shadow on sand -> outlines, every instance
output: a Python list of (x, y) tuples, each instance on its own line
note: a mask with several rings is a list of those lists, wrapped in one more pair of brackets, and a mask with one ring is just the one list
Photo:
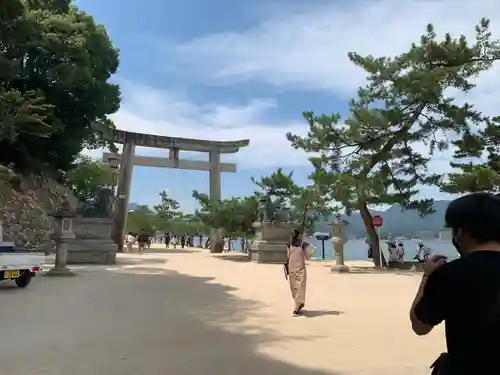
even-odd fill
[(305, 310), (307, 309), (303, 310), (301, 315), (308, 318), (318, 317), (325, 316), (337, 316), (343, 314), (343, 312), (335, 310)]
[[(349, 273), (341, 273), (342, 275), (357, 274), (376, 274), (385, 275), (389, 274), (393, 275), (410, 276), (414, 276), (419, 274), (418, 272), (411, 270), (389, 269), (385, 269), (376, 268), (373, 266), (349, 266)], [(333, 266), (330, 264), (328, 265), (323, 266), (331, 268)]]
[[(71, 373), (116, 375), (120, 374), (177, 375), (250, 375), (261, 374), (284, 375), (335, 375), (340, 373), (332, 370), (327, 372), (293, 365), (262, 354), (259, 348), (283, 340), (301, 340), (306, 346), (311, 337), (307, 335), (295, 337), (248, 324), (248, 318), (259, 314), (260, 301), (239, 298), (230, 293), (235, 289), (213, 282), (212, 278), (194, 277), (159, 268), (132, 268), (113, 270), (91, 269), (79, 271), (76, 277), (60, 279), (38, 277), (28, 289), (12, 289), (13, 293), (3, 294), (0, 321), (4, 322), (3, 334), (11, 339), (7, 345), (0, 346), (0, 362), (9, 375), (23, 375), (36, 371), (58, 375)], [(308, 311), (309, 316), (336, 315), (335, 311)], [(30, 306), (21, 309), (14, 306)]]
[(249, 255), (244, 253), (230, 252), (228, 252), (226, 253), (213, 254), (213, 257), (219, 259), (236, 262), (250, 262)]
[(116, 265), (122, 265), (149, 264), (160, 264), (165, 263), (168, 261), (164, 258), (159, 258), (157, 257), (153, 258), (149, 257), (133, 258), (117, 257), (116, 261)]
[(183, 249), (179, 247), (175, 250), (171, 248), (167, 249), (168, 248), (154, 248), (146, 249), (145, 252), (147, 254), (188, 254), (200, 252), (196, 250), (184, 249)]

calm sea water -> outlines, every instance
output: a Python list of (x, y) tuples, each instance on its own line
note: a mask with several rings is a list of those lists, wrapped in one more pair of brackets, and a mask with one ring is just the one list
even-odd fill
[[(357, 239), (355, 240), (349, 240), (345, 245), (344, 250), (345, 260), (367, 260), (368, 246), (363, 239)], [(454, 259), (458, 257), (458, 254), (450, 241), (427, 240), (423, 240), (424, 245), (431, 248), (433, 254), (438, 254), (445, 255), (450, 259)], [(402, 240), (405, 251), (405, 260), (411, 261), (417, 252), (417, 246), (419, 241), (415, 240)], [(321, 241), (309, 238), (307, 241), (317, 248), (315, 258), (321, 259), (322, 255), (322, 246)], [(334, 251), (330, 241), (325, 241), (325, 259), (334, 259)], [(242, 251), (240, 240), (233, 240), (231, 248), (235, 251)], [(388, 256), (386, 240), (382, 240), (381, 245), (383, 252), (387, 259)], [(195, 247), (199, 244), (197, 237), (194, 242)]]
[[(346, 260), (367, 260), (368, 246), (363, 239), (359, 240), (349, 240), (344, 247), (344, 255)], [(424, 245), (431, 248), (433, 254), (439, 254), (444, 255), (451, 259), (457, 258), (459, 256), (451, 242), (434, 240), (423, 240)], [(405, 260), (411, 261), (417, 252), (417, 246), (420, 241), (414, 240), (402, 240), (405, 251)], [(332, 244), (325, 240), (325, 259), (332, 259), (334, 256)], [(321, 259), (322, 252), (321, 241), (318, 241), (312, 238), (311, 242), (317, 248), (315, 256)], [(381, 247), (387, 260), (388, 257), (387, 243), (383, 240), (381, 243)]]

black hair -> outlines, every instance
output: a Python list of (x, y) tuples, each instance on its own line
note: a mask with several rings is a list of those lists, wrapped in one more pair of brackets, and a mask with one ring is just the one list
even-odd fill
[(291, 246), (295, 246), (296, 247), (301, 245), (302, 241), (301, 239), (301, 235), (302, 231), (300, 229), (296, 228), (295, 228), (292, 233), (291, 239), (290, 242)]
[(477, 244), (481, 244), (489, 242), (500, 242), (500, 194), (478, 193), (474, 193), (456, 199), (449, 204), (445, 214), (445, 219), (446, 227), (451, 228), (454, 234), (458, 229), (462, 229), (468, 232), (472, 238)]

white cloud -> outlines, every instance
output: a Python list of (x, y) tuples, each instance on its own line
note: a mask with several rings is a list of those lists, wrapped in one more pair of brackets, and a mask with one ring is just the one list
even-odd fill
[[(112, 118), (119, 129), (145, 133), (178, 137), (214, 140), (235, 140), (250, 139), (250, 145), (237, 153), (223, 155), (222, 160), (229, 162), (238, 162), (238, 168), (293, 167), (310, 165), (304, 152), (292, 149), (285, 135), (289, 131), (295, 134), (304, 134), (307, 130), (307, 123), (298, 121), (284, 124), (266, 122), (266, 113), (276, 108), (277, 104), (274, 100), (264, 99), (254, 99), (243, 105), (230, 106), (214, 103), (196, 105), (185, 98), (159, 89), (138, 85), (126, 81), (121, 83), (121, 87), (124, 92), (124, 101), (120, 110)], [(138, 148), (137, 155), (166, 156), (167, 150), (147, 148)], [(85, 152), (95, 157), (100, 157), (103, 150)], [(191, 153), (188, 158), (200, 159), (209, 156)]]
[[(462, 0), (458, 2), (451, 0), (399, 0), (357, 1), (346, 4), (331, 1), (311, 0), (304, 6), (272, 3), (268, 12), (262, 11), (263, 19), (256, 27), (243, 30), (230, 30), (197, 38), (169, 47), (169, 56), (206, 83), (219, 84), (234, 84), (246, 82), (261, 82), (282, 88), (323, 91), (348, 99), (365, 79), (364, 72), (349, 61), (347, 54), (351, 51), (378, 56), (392, 56), (408, 50), (411, 43), (418, 40), (429, 22), (433, 23), (440, 37), (447, 31), (456, 36), (462, 34), (473, 37), (474, 27), (483, 16), (492, 20), (491, 29), (494, 37), (500, 37), (500, 8), (495, 0)], [(500, 94), (500, 64), (496, 64), (494, 68), (482, 75), (477, 81), (477, 88), (465, 97), (487, 115), (497, 115), (497, 99)], [(450, 149), (429, 164), (431, 170), (443, 173), (450, 171), (449, 161), (453, 153)]]
[[(197, 138), (213, 140), (233, 140), (250, 139), (250, 146), (240, 149), (239, 153), (222, 155), (222, 160), (228, 162), (236, 162), (239, 169), (275, 167), (310, 167), (307, 154), (300, 150), (293, 150), (285, 135), (287, 131), (304, 136), (308, 129), (305, 120), (282, 124), (265, 121), (267, 112), (277, 108), (277, 102), (267, 99), (254, 99), (243, 105), (228, 106), (215, 103), (196, 105), (184, 97), (154, 88), (135, 84), (124, 80), (120, 86), (124, 92), (124, 100), (120, 110), (112, 118), (119, 129), (137, 132), (187, 138)], [(434, 159), (429, 163), (430, 170), (449, 171), (450, 150), (446, 154)], [(136, 151), (137, 155), (158, 156), (167, 156), (167, 150), (139, 147)], [(184, 158), (207, 159), (209, 155), (187, 152), (180, 155)], [(103, 150), (92, 150), (84, 153), (96, 158), (102, 157)], [(425, 156), (428, 147), (418, 144), (418, 148)], [(122, 145), (117, 145), (120, 152)]]
[[(357, 1), (346, 4), (311, 0), (307, 7), (283, 6), (278, 11), (273, 6), (273, 11), (255, 28), (243, 31), (230, 31), (204, 36), (175, 46), (169, 51), (185, 66), (189, 66), (214, 82), (236, 82), (256, 80), (277, 86), (293, 87), (304, 89), (319, 89), (349, 95), (363, 82), (364, 72), (349, 61), (346, 53), (354, 51), (363, 54), (372, 54), (378, 56), (391, 56), (408, 50), (411, 42), (418, 40), (428, 22), (433, 22), (439, 35), (445, 33), (473, 35), (475, 25), (481, 17), (488, 16), (492, 21), (492, 33), (500, 38), (500, 8), (495, 0), (463, 0), (459, 2), (452, 0), (406, 0)], [(500, 66), (481, 79), (480, 92), (485, 93), (498, 89), (500, 81)]]
[[(435, 23), (438, 34), (447, 33), (472, 35), (475, 23), (483, 16), (491, 18), (493, 36), (500, 36), (500, 9), (494, 0), (462, 0), (458, 2), (450, 0), (406, 0), (355, 1), (345, 4), (331, 1), (311, 0), (304, 6), (273, 5), (268, 11), (260, 9), (263, 18), (259, 25), (243, 31), (231, 30), (198, 38), (176, 45), (170, 45), (168, 63), (177, 62), (181, 70), (203, 80), (203, 84), (237, 84), (241, 82), (262, 82), (283, 88), (318, 90), (336, 94), (347, 99), (362, 82), (365, 74), (348, 60), (347, 53), (353, 50), (362, 54), (386, 55), (391, 56), (407, 50), (411, 42), (417, 40), (428, 22)], [(121, 84), (124, 95), (123, 107), (114, 117), (117, 128), (155, 134), (216, 140), (250, 139), (250, 146), (234, 155), (226, 155), (225, 160), (238, 162), (240, 168), (309, 166), (306, 154), (291, 148), (285, 137), (287, 131), (304, 135), (308, 125), (297, 116), (296, 122), (281, 125), (269, 120), (268, 114), (277, 108), (278, 103), (271, 99), (255, 99), (240, 105), (223, 105), (219, 103), (197, 104), (178, 94), (126, 82)], [(478, 80), (478, 88), (466, 98), (488, 114), (495, 114), (500, 85), (500, 67), (496, 66)], [(451, 155), (449, 151), (432, 160), (429, 169), (444, 173), (450, 170), (448, 162)], [(166, 155), (164, 150), (142, 149), (137, 152), (144, 155)]]

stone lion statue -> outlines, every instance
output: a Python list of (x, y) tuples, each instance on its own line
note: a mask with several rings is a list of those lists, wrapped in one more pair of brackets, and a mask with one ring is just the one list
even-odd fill
[(96, 198), (92, 200), (86, 201), (79, 205), (77, 212), (83, 216), (81, 217), (93, 217), (108, 218), (112, 217), (114, 204), (114, 198), (112, 190), (107, 188), (101, 188), (96, 193)]
[(290, 217), (289, 210), (284, 207), (283, 204), (282, 199), (277, 199), (273, 201), (270, 196), (266, 195), (260, 198), (258, 210), (258, 220), (261, 222), (272, 222), (279, 221), (284, 222), (288, 221)]

